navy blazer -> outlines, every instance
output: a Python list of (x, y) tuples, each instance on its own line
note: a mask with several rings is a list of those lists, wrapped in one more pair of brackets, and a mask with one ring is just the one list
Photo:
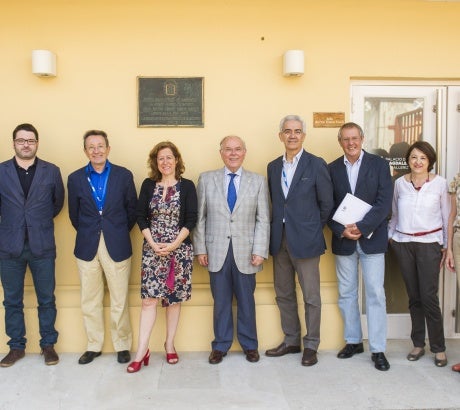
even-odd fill
[(25, 198), (13, 158), (0, 164), (0, 259), (18, 257), (23, 250), (27, 232), (27, 236), (31, 252), (35, 257), (56, 257), (56, 248), (54, 234), (54, 223), (53, 218), (61, 211), (64, 201), (64, 186), (59, 168), (55, 165), (37, 158), (35, 174), (26, 200)]
[(291, 254), (296, 258), (309, 258), (319, 256), (325, 252), (326, 246), (323, 232), (323, 228), (327, 221), (333, 205), (332, 185), (326, 163), (322, 158), (313, 155), (303, 150), (292, 181), (287, 197), (285, 199), (281, 184), (281, 179), (283, 164), (282, 156), (269, 163), (267, 169), (269, 189), (272, 206), (270, 241), (270, 254), (275, 255), (280, 251), (283, 229), (283, 218), (284, 220), (287, 245)]
[(132, 247), (129, 233), (136, 221), (136, 212), (137, 196), (132, 173), (126, 168), (112, 164), (107, 184), (106, 199), (102, 215), (100, 215), (87, 178), (87, 170), (86, 166), (70, 174), (68, 178), (68, 196), (69, 216), (72, 224), (77, 232), (74, 254), (77, 258), (90, 262), (96, 255), (100, 239), (101, 231), (104, 235), (104, 239), (109, 255), (116, 263), (128, 259), (132, 254)]
[[(362, 234), (359, 242), (362, 250), (367, 254), (385, 253), (388, 245), (388, 236), (387, 229), (388, 219), (391, 209), (393, 190), (389, 164), (386, 160), (376, 155), (364, 152), (360, 168), (354, 195), (372, 206), (372, 208), (361, 221), (356, 224)], [(333, 234), (332, 239), (332, 253), (339, 255), (351, 255), (356, 249), (356, 241), (347, 238), (341, 237), (345, 226), (332, 220), (333, 214), (347, 193), (351, 193), (351, 190), (343, 155), (328, 165), (334, 188), (334, 208), (328, 223)], [(371, 238), (367, 238), (372, 233)]]

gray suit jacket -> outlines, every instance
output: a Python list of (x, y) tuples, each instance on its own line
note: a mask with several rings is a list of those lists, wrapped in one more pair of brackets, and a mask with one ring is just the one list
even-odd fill
[(253, 254), (267, 258), (269, 242), (269, 208), (268, 189), (266, 179), (260, 175), (243, 169), (236, 203), (232, 214), (228, 206), (224, 186), (224, 168), (203, 173), (199, 177), (197, 192), (198, 196), (198, 220), (193, 235), (194, 254), (208, 254), (208, 271), (213, 272), (219, 271), (223, 266), (231, 239), (236, 264), (240, 272), (248, 274), (255, 273), (262, 270), (262, 266), (253, 266), (250, 261)]

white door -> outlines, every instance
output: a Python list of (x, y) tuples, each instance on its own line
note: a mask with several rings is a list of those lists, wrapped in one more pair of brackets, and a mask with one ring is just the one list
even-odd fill
[[(421, 139), (427, 141), (435, 148), (439, 155), (438, 167), (437, 172), (445, 176), (445, 158), (446, 136), (444, 123), (446, 119), (447, 86), (377, 85), (352, 85), (351, 93), (352, 97), (351, 105), (352, 109), (351, 119), (362, 126), (365, 134), (364, 149), (388, 159), (390, 164), (393, 180), (408, 171), (404, 158), (408, 147), (415, 141)], [(388, 338), (409, 338), (411, 329), (407, 295), (399, 268), (393, 253), (389, 251), (386, 255), (385, 288), (387, 303), (388, 331)], [(362, 322), (364, 334), (367, 338), (366, 307), (364, 301), (364, 290), (361, 283), (360, 290), (360, 302), (362, 310)]]

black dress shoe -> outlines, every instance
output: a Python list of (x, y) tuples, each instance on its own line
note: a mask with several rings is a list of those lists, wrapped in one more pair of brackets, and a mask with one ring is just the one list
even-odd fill
[(309, 348), (305, 348), (303, 354), (302, 361), (301, 359), (301, 364), (304, 366), (311, 366), (317, 363), (318, 361), (317, 356), (317, 352), (314, 350)]
[(122, 350), (124, 351), (119, 351), (117, 354), (117, 359), (118, 363), (127, 363), (129, 362), (131, 358), (130, 353), (128, 350)]
[(225, 357), (227, 353), (217, 350), (212, 350), (211, 352), (208, 360), (210, 364), (217, 364), (223, 361), (223, 357)]
[(270, 349), (265, 352), (265, 355), (271, 357), (278, 357), (291, 353), (300, 353), (301, 349), (300, 350), (300, 346), (287, 345), (287, 344), (283, 342), (278, 346), (274, 348)]
[(342, 359), (346, 358), (350, 358), (355, 354), (362, 353), (364, 352), (363, 343), (354, 344), (350, 344), (348, 343), (338, 352), (337, 357)]
[(79, 358), (78, 363), (81, 364), (87, 364), (93, 361), (94, 359), (95, 358), (101, 355), (101, 352), (87, 351)]
[(246, 356), (246, 360), (253, 363), (258, 362), (260, 358), (258, 351), (259, 350), (253, 349), (247, 349), (249, 350), (244, 350), (244, 352)]
[(387, 371), (390, 367), (390, 365), (385, 356), (383, 352), (378, 352), (380, 353), (372, 353), (372, 361), (374, 362), (375, 366), (376, 369), (382, 371)]

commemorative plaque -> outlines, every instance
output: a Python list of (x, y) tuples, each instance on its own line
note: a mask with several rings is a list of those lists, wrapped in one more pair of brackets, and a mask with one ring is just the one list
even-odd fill
[(138, 83), (138, 127), (204, 127), (203, 107), (204, 107), (204, 77), (137, 77)]

